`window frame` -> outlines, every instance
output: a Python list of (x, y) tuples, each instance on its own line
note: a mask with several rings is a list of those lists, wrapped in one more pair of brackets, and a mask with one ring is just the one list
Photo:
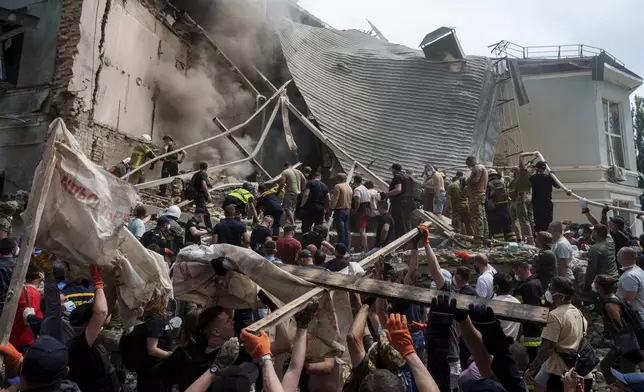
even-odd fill
[[(624, 145), (624, 128), (622, 120), (622, 105), (621, 103), (602, 98), (602, 113), (604, 120), (604, 133), (606, 138), (608, 159), (609, 166), (618, 166), (627, 169), (626, 149)], [(611, 112), (610, 109), (611, 105), (617, 105), (618, 133), (611, 132), (610, 125), (610, 116)], [(613, 139), (619, 139), (621, 156), (617, 158), (614, 146), (616, 141)]]

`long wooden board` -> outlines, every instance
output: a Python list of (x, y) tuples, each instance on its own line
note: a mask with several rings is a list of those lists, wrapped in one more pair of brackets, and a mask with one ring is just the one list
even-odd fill
[[(446, 292), (434, 289), (427, 289), (415, 286), (411, 286), (362, 277), (346, 275), (341, 273), (336, 273), (319, 269), (282, 264), (281, 268), (296, 276), (329, 289), (333, 289), (353, 292), (361, 294), (369, 294), (390, 299), (400, 299), (415, 304), (427, 306), (431, 304), (431, 300), (441, 294), (445, 294)], [(485, 304), (493, 309), (495, 314), (499, 319), (522, 322), (527, 321), (545, 324), (549, 313), (547, 308), (542, 307), (508, 302), (455, 293), (449, 293), (452, 298), (456, 298), (458, 309), (468, 309), (469, 304)]]
[[(255, 332), (275, 326), (287, 319), (291, 317), (306, 306), (309, 300), (321, 297), (327, 291), (326, 288), (321, 287), (312, 290), (283, 306), (283, 307), (254, 323), (247, 328), (250, 332)], [(415, 228), (394, 241), (385, 247), (382, 248), (370, 256), (359, 262), (362, 267), (365, 268), (376, 262), (380, 257), (385, 256), (393, 252), (415, 237), (418, 233), (418, 229)]]

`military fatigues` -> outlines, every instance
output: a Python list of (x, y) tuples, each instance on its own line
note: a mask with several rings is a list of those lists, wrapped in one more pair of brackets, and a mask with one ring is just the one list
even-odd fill
[(13, 200), (9, 200), (11, 201), (0, 202), (0, 232), (6, 232), (6, 237), (10, 237), (12, 233), (12, 226), (13, 216), (18, 210), (19, 206), (17, 202)]
[(487, 223), (485, 211), (485, 201), (487, 181), (487, 172), (484, 166), (478, 164), (471, 168), (470, 177), (466, 180), (472, 233), (474, 239), (473, 246), (480, 246), (485, 235)]
[(175, 178), (170, 185), (171, 199), (171, 204), (179, 204), (183, 199), (183, 195), (185, 187), (184, 181), (180, 178)]
[(501, 178), (492, 178), (488, 184), (489, 190), (490, 212), (488, 221), (490, 233), (495, 240), (516, 241), (516, 236), (512, 228), (509, 207), (509, 200), (505, 185)]
[[(137, 168), (150, 159), (154, 158), (154, 153), (150, 147), (145, 144), (138, 144), (135, 148), (131, 156), (130, 164), (130, 169), (132, 170)], [(132, 184), (140, 184), (145, 182), (145, 173), (142, 169), (129, 176), (128, 181)]]
[(462, 221), (460, 217), (460, 213), (459, 209), (461, 189), (460, 183), (459, 179), (455, 178), (447, 187), (447, 193), (450, 203), (451, 209), (451, 213), (450, 217), (452, 221), (452, 226), (458, 233), (463, 233), (462, 225)]
[(525, 168), (521, 168), (516, 172), (514, 177), (509, 186), (510, 190), (511, 208), (514, 213), (513, 215), (517, 222), (521, 233), (521, 237), (525, 238), (533, 236), (531, 218), (532, 210), (530, 198), (531, 186), (529, 174)]
[[(162, 168), (162, 173), (161, 177), (164, 178), (176, 176), (179, 174), (179, 164), (181, 160), (182, 162), (185, 155), (184, 151), (181, 151), (168, 157), (164, 158)], [(179, 148), (173, 141), (171, 144), (166, 146), (166, 153), (169, 153)], [(160, 194), (165, 195), (167, 191), (167, 184), (161, 184), (160, 187)]]

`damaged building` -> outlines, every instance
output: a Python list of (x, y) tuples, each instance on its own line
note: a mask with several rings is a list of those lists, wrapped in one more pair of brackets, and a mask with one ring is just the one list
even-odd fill
[[(85, 0), (76, 2), (56, 0), (0, 0), (2, 54), (0, 66), (0, 182), (3, 194), (29, 188), (52, 119), (61, 116), (94, 162), (107, 168), (129, 156), (139, 137), (147, 133), (159, 147), (164, 135), (170, 135), (181, 145), (197, 142), (246, 121), (284, 83), (292, 81), (287, 90), (289, 110), (277, 116), (255, 158), (264, 169), (258, 170), (250, 161), (225, 169), (227, 175), (261, 181), (279, 174), (285, 161), (300, 162), (321, 171), (327, 179), (334, 172), (357, 170), (379, 186), (389, 179), (391, 163), (397, 162), (419, 175), (428, 162), (449, 173), (463, 167), (466, 156), (475, 155), (486, 164), (515, 165), (519, 151), (541, 151), (566, 184), (586, 197), (621, 206), (638, 207), (635, 161), (629, 114), (628, 96), (643, 81), (612, 56), (587, 46), (566, 57), (560, 52), (535, 58), (530, 49), (499, 43), (490, 57), (466, 55), (453, 28), (441, 27), (423, 37), (418, 50), (388, 42), (375, 25), (371, 33), (334, 29), (289, 0), (269, 0), (262, 2), (223, 0)], [(200, 159), (216, 164), (242, 159), (255, 147), (269, 116), (271, 105), (230, 140), (221, 139), (190, 150), (181, 169), (191, 171)], [(575, 219), (574, 201), (562, 195), (555, 202), (558, 217)], [(578, 140), (593, 141), (592, 153), (576, 155), (561, 149)], [(149, 181), (160, 176), (159, 165), (147, 175)], [(586, 137), (591, 127), (598, 137)], [(550, 142), (563, 137), (566, 143)]]

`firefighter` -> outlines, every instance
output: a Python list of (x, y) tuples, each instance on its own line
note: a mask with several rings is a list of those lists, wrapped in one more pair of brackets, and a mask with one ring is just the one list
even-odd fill
[[(140, 137), (139, 142), (132, 152), (130, 163), (130, 170), (138, 169), (137, 168), (147, 161), (155, 157), (154, 151), (150, 147), (152, 140), (150, 135), (145, 134)], [(142, 169), (130, 175), (128, 181), (132, 184), (140, 184), (145, 182), (145, 173)], [(149, 168), (151, 171), (154, 167), (153, 163)]]
[[(177, 153), (161, 159), (163, 163), (162, 168), (162, 173), (161, 177), (164, 178), (177, 176), (179, 173), (179, 164), (182, 163), (185, 157), (185, 151), (179, 151)], [(177, 145), (174, 141), (171, 136), (167, 135), (163, 137), (163, 139), (165, 145), (164, 149), (164, 153), (169, 153), (173, 151), (179, 149)], [(159, 195), (166, 196), (167, 190), (167, 184), (161, 184)]]
[(125, 175), (129, 170), (129, 163), (132, 157), (128, 157), (123, 160), (108, 170), (108, 172), (119, 178)]
[(489, 179), (488, 186), (488, 204), (490, 221), (489, 222), (489, 230), (493, 239), (515, 242), (517, 239), (512, 227), (509, 209), (509, 200), (508, 193), (502, 178), (494, 169), (489, 169), (488, 174)]
[(249, 207), (253, 218), (253, 224), (258, 224), (258, 217), (255, 206), (256, 200), (252, 184), (245, 182), (241, 188), (238, 188), (226, 195), (222, 207), (222, 209), (229, 205), (234, 205), (236, 208), (236, 214), (235, 218), (239, 220), (241, 216), (245, 216), (247, 213), (247, 207)]

